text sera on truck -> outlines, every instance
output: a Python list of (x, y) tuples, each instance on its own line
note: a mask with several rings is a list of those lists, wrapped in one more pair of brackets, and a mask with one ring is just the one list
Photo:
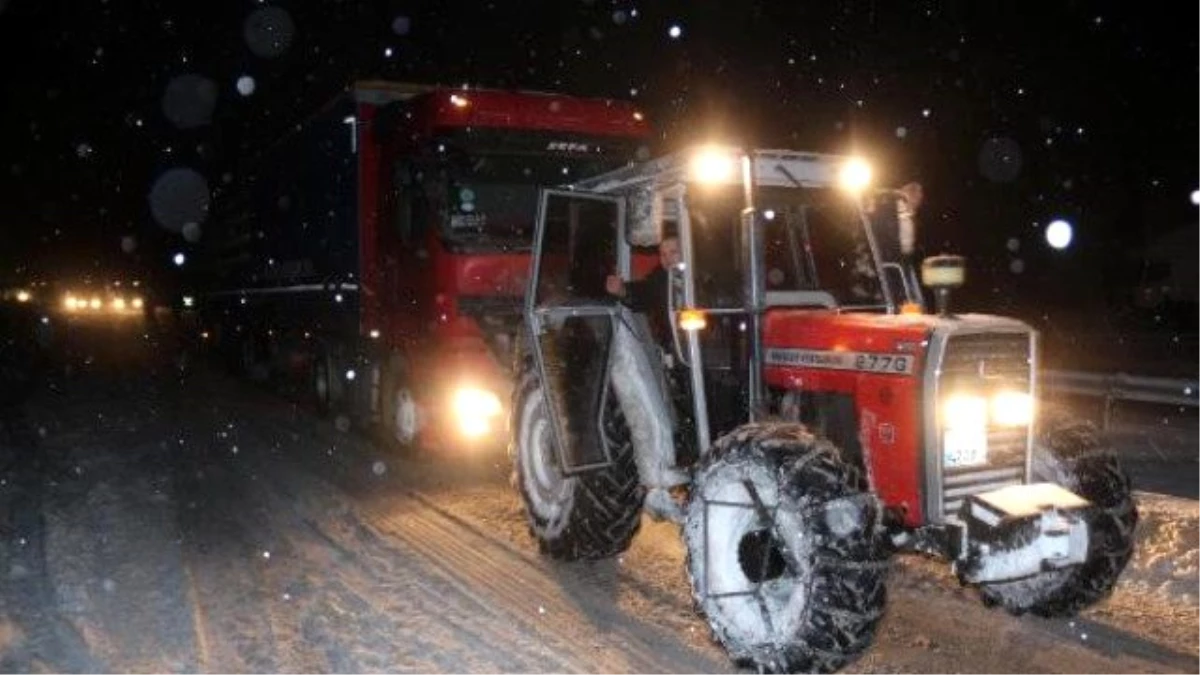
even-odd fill
[(221, 229), (203, 243), (212, 264), (196, 282), (202, 333), (236, 369), (254, 378), (284, 381), (312, 396), (318, 407), (375, 427), (381, 441), (398, 449), (498, 446), (502, 443), (514, 338), (520, 319), (520, 299), (525, 289), (538, 189), (624, 166), (643, 150), (650, 130), (641, 113), (629, 102), (530, 92), (454, 89), (381, 82), (358, 82), (246, 164), (218, 193), (215, 218)]

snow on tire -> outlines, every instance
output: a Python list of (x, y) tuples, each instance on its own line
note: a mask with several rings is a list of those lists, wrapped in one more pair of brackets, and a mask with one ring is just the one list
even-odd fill
[(1032, 480), (1056, 483), (1091, 501), (1094, 506), (1088, 511), (1089, 543), (1087, 559), (1082, 565), (1041, 574), (1029, 579), (982, 585), (980, 591), (986, 603), (1001, 606), (1014, 615), (1029, 612), (1048, 617), (1069, 616), (1109, 595), (1133, 553), (1134, 531), (1138, 517), (1128, 477), (1112, 449), (1102, 443), (1093, 425), (1054, 411), (1046, 412), (1033, 448)]
[(684, 531), (693, 594), (718, 639), (735, 660), (767, 672), (832, 672), (852, 661), (870, 645), (885, 609), (888, 560), (881, 506), (873, 495), (855, 490), (855, 470), (841, 460), (834, 445), (816, 438), (798, 424), (753, 424), (742, 427), (718, 441), (706, 457), (694, 486)]
[(543, 553), (562, 560), (606, 558), (619, 554), (628, 548), (639, 527), (644, 491), (640, 483), (629, 429), (613, 394), (609, 392), (603, 432), (610, 448), (612, 462), (609, 466), (568, 477), (562, 474), (551, 431), (551, 422), (543, 388), (531, 363), (526, 362), (522, 370), (512, 409), (513, 447), (511, 451), (516, 464), (516, 478), (525, 504), (530, 530)]

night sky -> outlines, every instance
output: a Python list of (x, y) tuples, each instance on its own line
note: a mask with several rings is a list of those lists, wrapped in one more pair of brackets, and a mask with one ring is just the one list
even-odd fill
[[(1189, 3), (1079, 2), (741, 2), (568, 0), (549, 2), (127, 2), (120, 0), (0, 0), (3, 102), (0, 147), (0, 216), (6, 241), (0, 256), (3, 279), (116, 271), (171, 282), (171, 254), (190, 247), (182, 231), (156, 219), (148, 200), (158, 178), (171, 169), (192, 168), (213, 187), (238, 179), (249, 157), (355, 78), (379, 78), (460, 85), (522, 88), (635, 99), (658, 129), (656, 151), (708, 137), (804, 150), (863, 153), (877, 162), (884, 182), (922, 181), (927, 191), (919, 238), (925, 253), (955, 251), (970, 256), (970, 302), (993, 312), (1046, 304), (1110, 303), (1121, 291), (1137, 248), (1167, 231), (1197, 227), (1199, 86), (1197, 12)], [(1073, 223), (1076, 239), (1065, 252), (1048, 249), (1042, 231), (1056, 217)]]

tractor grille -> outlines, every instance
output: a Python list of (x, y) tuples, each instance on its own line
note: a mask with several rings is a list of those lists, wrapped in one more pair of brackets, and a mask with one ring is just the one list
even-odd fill
[[(948, 340), (940, 374), (942, 392), (964, 389), (986, 392), (1009, 390), (1030, 391), (1032, 367), (1030, 350), (1031, 340), (1028, 333), (995, 333), (951, 336)], [(1025, 482), (1028, 428), (990, 426), (987, 430), (988, 456), (986, 464), (968, 467), (942, 468), (942, 512), (945, 517), (955, 515), (967, 496)]]

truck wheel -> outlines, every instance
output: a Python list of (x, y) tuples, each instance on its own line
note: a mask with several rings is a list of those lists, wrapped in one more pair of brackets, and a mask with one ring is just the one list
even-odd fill
[(523, 368), (513, 399), (512, 422), (516, 479), (523, 497), (531, 533), (543, 553), (561, 560), (595, 559), (613, 556), (627, 549), (640, 526), (641, 505), (645, 491), (640, 484), (632, 441), (626, 421), (612, 392), (608, 397), (604, 433), (611, 449), (612, 465), (569, 477), (562, 474), (552, 435), (549, 413), (543, 389), (531, 363)]
[(314, 357), (312, 368), (312, 388), (315, 406), (319, 414), (326, 415), (332, 411), (336, 398), (335, 389), (336, 383), (333, 377), (332, 365), (328, 354), (323, 351), (318, 351)]
[(688, 571), (695, 600), (707, 617), (715, 635), (733, 659), (764, 672), (832, 672), (857, 658), (871, 643), (885, 607), (888, 560), (881, 506), (873, 495), (857, 490), (857, 472), (842, 460), (833, 444), (816, 438), (798, 423), (748, 424), (719, 439), (704, 460), (693, 489), (684, 529)]
[(1046, 414), (1034, 442), (1032, 468), (1033, 480), (1056, 483), (1091, 501), (1093, 505), (1085, 515), (1089, 526), (1089, 549), (1085, 563), (1070, 568), (1043, 573), (1031, 578), (1016, 581), (981, 585), (979, 589), (986, 604), (1001, 606), (1014, 615), (1028, 612), (1047, 617), (1070, 616), (1110, 594), (1133, 552), (1133, 536), (1138, 516), (1128, 477), (1111, 449), (1101, 442), (1094, 425), (1051, 410)]
[(418, 430), (418, 409), (403, 360), (398, 356), (393, 356), (388, 361), (384, 369), (380, 389), (380, 408), (379, 440), (385, 449), (403, 454), (413, 453)]

